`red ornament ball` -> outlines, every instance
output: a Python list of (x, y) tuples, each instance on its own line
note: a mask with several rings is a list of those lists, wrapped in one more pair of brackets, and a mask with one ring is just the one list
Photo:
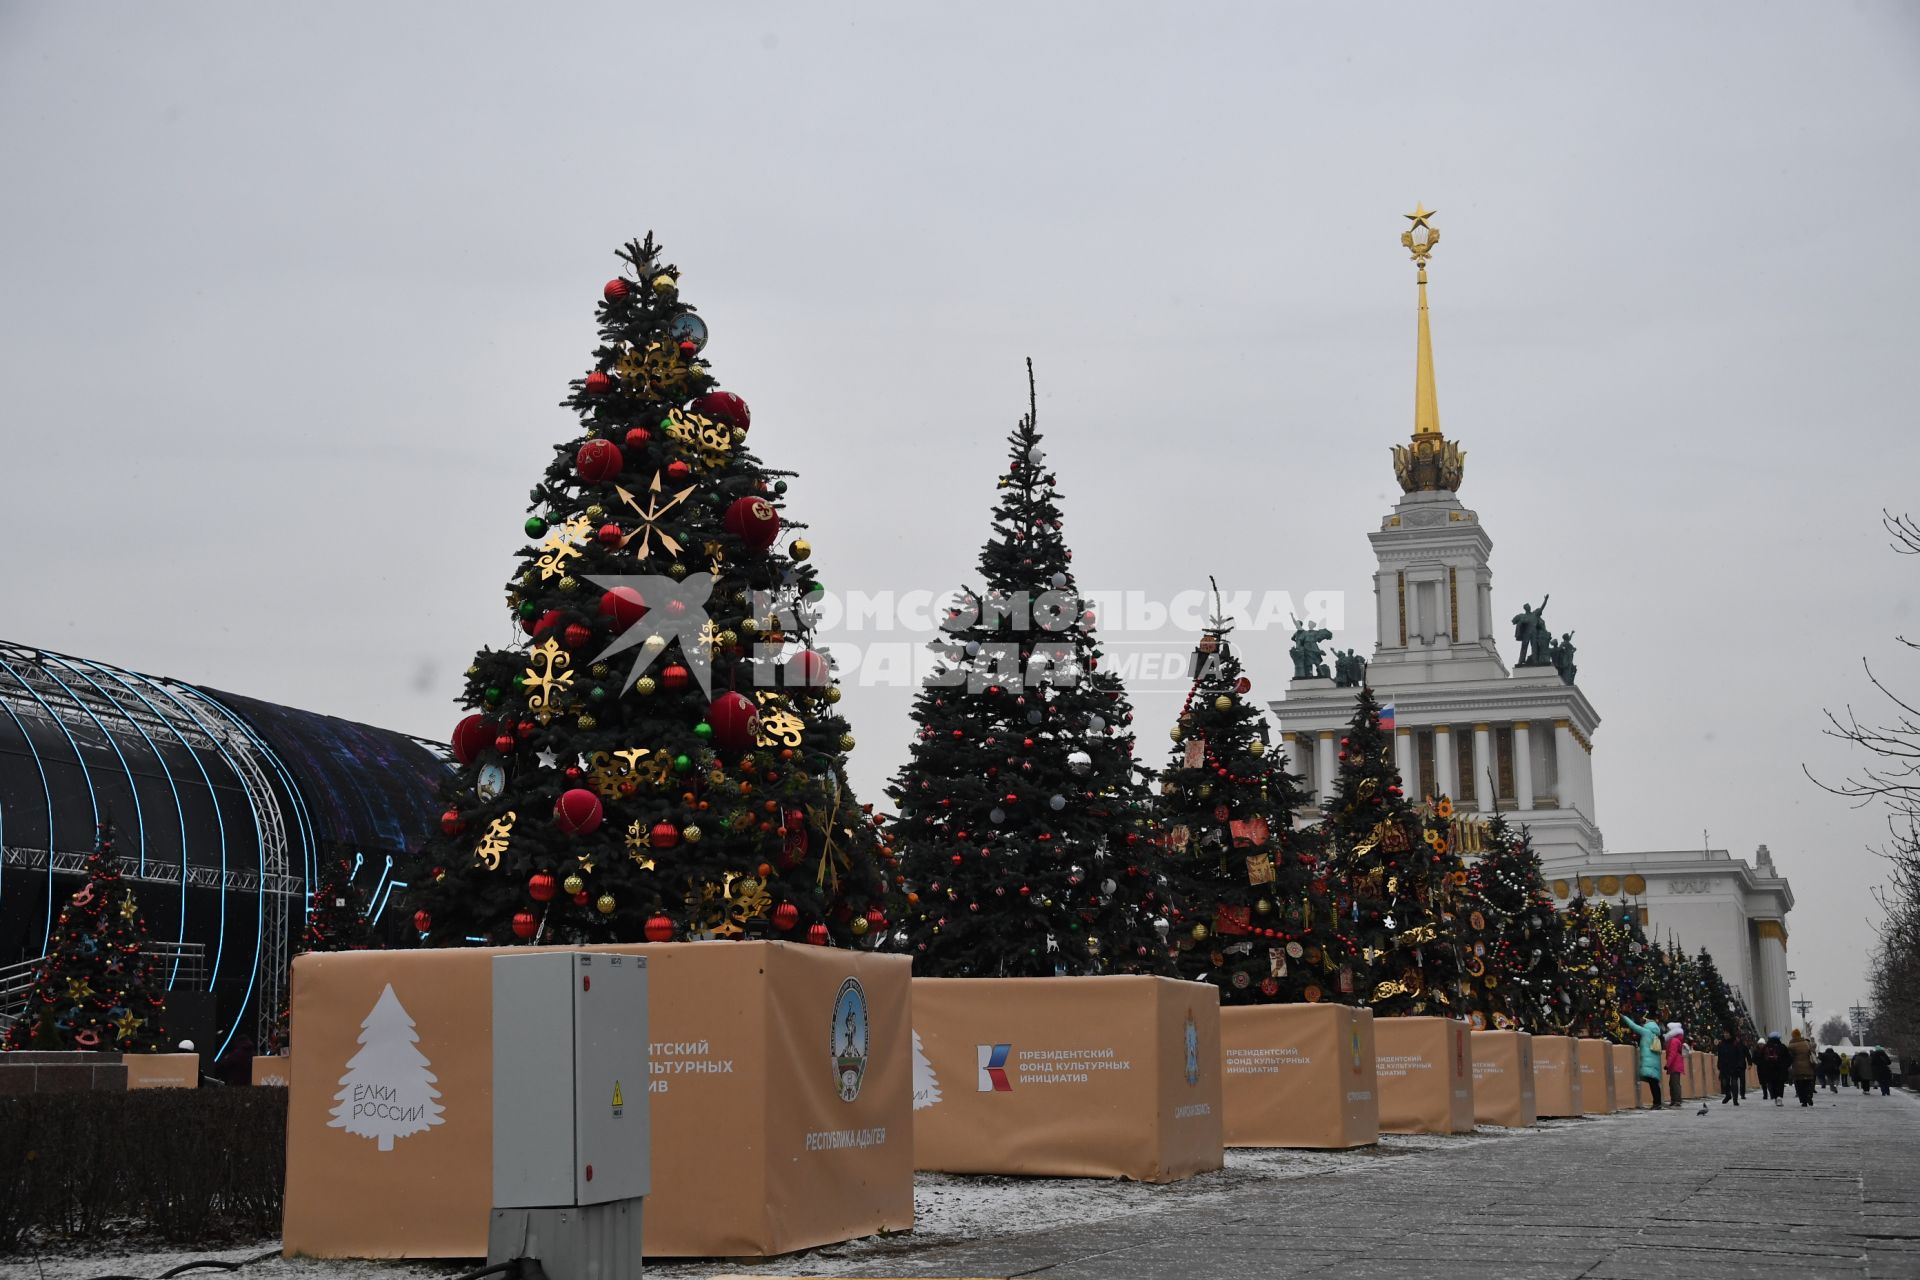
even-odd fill
[[(826, 655), (816, 650), (806, 649), (793, 654), (783, 665), (783, 682), (788, 688), (823, 689), (831, 685), (831, 665)], [(957, 737), (961, 731), (955, 731)]]
[(429, 932), (431, 925), (431, 915), (427, 910), (423, 909), (414, 912), (413, 922), (417, 931), (423, 934)]
[(691, 473), (691, 466), (683, 460), (674, 460), (667, 465), (666, 472), (669, 481), (678, 482), (687, 479)]
[(652, 827), (650, 833), (650, 846), (657, 849), (668, 849), (676, 846), (680, 840), (680, 831), (671, 821), (662, 820)]
[(593, 791), (583, 788), (574, 788), (563, 793), (556, 803), (554, 813), (555, 822), (563, 832), (572, 835), (590, 835), (599, 828), (604, 818), (604, 810), (599, 796)]
[(448, 809), (442, 814), (441, 823), (443, 832), (449, 836), (457, 835), (464, 827), (464, 822), (458, 811), (454, 809)]
[(622, 632), (641, 619), (646, 613), (648, 608), (638, 591), (629, 586), (621, 586), (610, 589), (602, 596), (599, 605), (599, 613), (608, 619), (616, 633)]
[(594, 371), (585, 378), (584, 388), (587, 394), (596, 396), (608, 393), (612, 388), (612, 381), (609, 375), (602, 371)]
[(619, 547), (623, 543), (625, 536), (624, 532), (618, 524), (610, 522), (598, 528), (596, 535), (597, 539), (602, 545), (610, 548)]
[(758, 733), (759, 725), (756, 703), (738, 692), (727, 692), (712, 701), (708, 710), (707, 719), (713, 730), (713, 738), (719, 745), (732, 749), (741, 749), (752, 745)]
[(619, 475), (624, 467), (624, 458), (618, 446), (609, 440), (597, 438), (584, 443), (576, 454), (576, 470), (582, 479), (591, 483), (600, 483)]
[(772, 915), (772, 921), (777, 928), (784, 931), (790, 930), (797, 924), (799, 917), (798, 909), (791, 902), (783, 902), (774, 908)]
[(538, 619), (523, 620), (523, 628), (537, 640), (546, 632), (565, 622), (565, 616), (560, 610), (546, 610)]
[(603, 288), (603, 296), (609, 302), (619, 302), (630, 296), (632, 289), (625, 279), (616, 278), (608, 281)]
[(563, 644), (569, 649), (576, 649), (585, 645), (593, 639), (593, 631), (583, 624), (573, 623), (566, 627), (562, 637)]
[(532, 912), (526, 911), (516, 912), (512, 919), (512, 929), (515, 935), (523, 940), (533, 937), (538, 928), (538, 920)]
[(735, 500), (728, 508), (724, 517), (724, 525), (728, 531), (738, 537), (753, 551), (763, 551), (770, 547), (777, 538), (780, 527), (780, 518), (774, 507), (762, 497), (744, 496)]
[(644, 924), (644, 935), (648, 941), (658, 943), (667, 941), (673, 936), (674, 928), (672, 920), (664, 915), (657, 915), (649, 918)]
[(739, 396), (731, 392), (713, 391), (695, 398), (688, 406), (692, 412), (744, 431), (750, 427), (751, 416), (747, 403)]
[(572, 896), (573, 904), (579, 907), (586, 907), (591, 900), (591, 895), (587, 890), (583, 889)]
[(549, 902), (555, 895), (558, 887), (555, 877), (550, 873), (542, 871), (534, 874), (529, 880), (528, 891), (531, 898), (538, 902)]
[(662, 684), (669, 690), (679, 690), (685, 687), (689, 679), (689, 672), (685, 667), (676, 663), (668, 666), (661, 671)]
[(625, 438), (626, 447), (630, 450), (640, 450), (651, 440), (651, 433), (647, 427), (636, 427), (627, 431)]
[(511, 733), (502, 733), (494, 739), (494, 748), (502, 755), (510, 754), (515, 748), (517, 741)]
[(451, 745), (456, 759), (463, 765), (471, 764), (486, 747), (495, 733), (484, 716), (476, 713), (463, 717), (456, 726), (451, 739)]
[(808, 929), (807, 938), (810, 944), (822, 946), (826, 945), (829, 939), (829, 932), (827, 926), (823, 923), (815, 923)]
[[(886, 916), (877, 908), (869, 910), (865, 915), (871, 930), (876, 931), (884, 930), (888, 923)], [(1024, 894), (1028, 892), (1024, 885), (1021, 891)]]

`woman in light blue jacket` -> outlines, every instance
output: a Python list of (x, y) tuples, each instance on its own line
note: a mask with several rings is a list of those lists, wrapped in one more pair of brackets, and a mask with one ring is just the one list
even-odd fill
[(1637, 1074), (1639, 1079), (1647, 1083), (1652, 1095), (1652, 1109), (1662, 1109), (1661, 1092), (1661, 1051), (1662, 1029), (1656, 1021), (1636, 1022), (1632, 1017), (1622, 1014), (1622, 1020), (1638, 1037)]

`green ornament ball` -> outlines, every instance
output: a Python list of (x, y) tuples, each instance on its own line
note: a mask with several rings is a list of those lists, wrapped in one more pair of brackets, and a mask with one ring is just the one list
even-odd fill
[(519, 616), (525, 619), (534, 618), (538, 613), (538, 607), (533, 601), (522, 601), (518, 607)]
[(783, 495), (787, 492), (788, 486), (786, 480), (776, 480), (773, 486), (774, 493)]
[(693, 731), (697, 737), (704, 739), (710, 738), (713, 731), (711, 725), (705, 722), (701, 722), (696, 725)]
[(674, 757), (673, 766), (676, 772), (685, 773), (691, 769), (693, 763), (689, 755), (681, 754)]
[(602, 686), (595, 686), (590, 689), (589, 696), (590, 700), (597, 702), (603, 702), (608, 696), (607, 690)]
[(524, 526), (527, 536), (535, 538), (542, 536), (547, 530), (548, 526), (546, 521), (541, 517), (536, 515), (528, 517)]
[(517, 673), (512, 678), (512, 685), (517, 690), (523, 689), (525, 685), (525, 677), (524, 673)]
[(485, 701), (496, 704), (502, 699), (503, 691), (497, 686), (490, 686), (484, 692)]

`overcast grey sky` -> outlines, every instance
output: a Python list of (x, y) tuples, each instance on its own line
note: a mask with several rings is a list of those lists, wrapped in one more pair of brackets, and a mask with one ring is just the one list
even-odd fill
[[(1582, 685), (1605, 718), (1594, 745), (1599, 816), (1610, 849), (1768, 843), (1797, 891), (1789, 959), (1821, 1014), (1861, 998), (1877, 823), (1808, 785), (1800, 763), (1837, 774), (1849, 760), (1819, 736), (1821, 707), (1867, 698), (1861, 655), (1919, 694), (1920, 666), (1891, 637), (1915, 624), (1915, 565), (1886, 551), (1877, 511), (1914, 502), (1920, 9), (1896, 4), (1542, 6), (1502, 5), (159, 5), (0, 3), (0, 458), (15, 548), (0, 595), (0, 635), (444, 739), (470, 653), (514, 637), (502, 600), (529, 488), (572, 419), (555, 405), (593, 348), (592, 307), (622, 239), (656, 229), (710, 325), (715, 373), (752, 403), (756, 451), (801, 473), (788, 498), (834, 588), (944, 587), (971, 573), (1032, 354), (1082, 586), (1170, 595), (1216, 574), (1226, 588), (1349, 591), (1349, 644), (1372, 648), (1368, 533), (1396, 495), (1386, 448), (1410, 429), (1414, 307), (1400, 215), (1422, 199), (1443, 231), (1431, 284), (1442, 425), (1470, 452), (1463, 497), (1493, 535), (1496, 614), (1552, 591), (1551, 624), (1578, 632)], [(858, 785), (871, 800), (905, 754), (910, 690), (851, 687)], [(1283, 631), (1244, 637), (1257, 690), (1274, 694), (1290, 672)], [(1143, 755), (1158, 765), (1177, 694), (1137, 690)]]

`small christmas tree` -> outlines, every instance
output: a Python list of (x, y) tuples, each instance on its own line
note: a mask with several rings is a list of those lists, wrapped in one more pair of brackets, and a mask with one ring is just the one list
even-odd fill
[[(379, 948), (367, 916), (365, 895), (355, 882), (355, 868), (351, 861), (341, 858), (334, 860), (326, 876), (310, 899), (306, 922), (293, 948), (294, 954)], [(290, 1047), (290, 991), (281, 1000), (262, 1052), (271, 1055), (287, 1053)]]
[(931, 1062), (925, 1054), (918, 1030), (912, 1032), (913, 1059), (912, 1064), (912, 1103), (914, 1111), (942, 1102), (942, 1092)]
[(1354, 940), (1340, 933), (1311, 830), (1295, 831), (1291, 815), (1303, 801), (1297, 779), (1268, 751), (1269, 731), (1229, 637), (1233, 626), (1216, 612), (1198, 642), (1192, 661), (1193, 680), (1172, 733), (1176, 745), (1160, 783), (1158, 844), (1174, 899), (1175, 963), (1179, 976), (1218, 984), (1224, 1004), (1352, 999), (1355, 991)]
[(801, 527), (781, 512), (789, 474), (765, 468), (746, 446), (751, 414), (741, 397), (718, 389), (704, 357), (708, 325), (681, 297), (680, 274), (649, 237), (621, 251), (628, 272), (606, 283), (598, 313), (601, 344), (565, 403), (580, 420), (532, 490), (527, 544), (506, 593), (509, 610), (527, 637), (523, 647), (481, 650), (468, 670), (467, 707), (451, 744), (461, 765), (441, 827), (410, 875), (413, 921), (424, 944), (618, 941), (758, 937), (870, 947), (887, 932), (885, 847), (847, 781), (847, 754), (854, 746), (827, 655), (813, 647), (808, 603), (822, 592)]
[(1362, 998), (1378, 1015), (1463, 1015), (1456, 937), (1455, 901), (1465, 887), (1465, 874), (1450, 838), (1451, 801), (1443, 795), (1416, 809), (1404, 795), (1389, 736), (1381, 729), (1378, 706), (1370, 687), (1362, 685), (1352, 719), (1337, 751), (1337, 776), (1322, 824), (1332, 865), (1345, 877), (1346, 902), (1341, 903), (1343, 922), (1356, 935), (1368, 970)]
[(358, 1136), (377, 1140), (379, 1151), (392, 1151), (394, 1142), (443, 1122), (440, 1092), (432, 1086), (438, 1081), (426, 1056), (416, 1047), (419, 1037), (413, 1020), (402, 1005), (389, 983), (361, 1025), (360, 1049), (348, 1062), (328, 1125)]
[(918, 973), (929, 976), (1042, 976), (1164, 971), (1166, 944), (1153, 927), (1160, 892), (1145, 861), (1146, 795), (1133, 760), (1132, 713), (1120, 681), (1101, 666), (1092, 612), (1076, 587), (1062, 527), (1056, 476), (1045, 462), (1029, 363), (1030, 410), (1009, 437), (1010, 459), (979, 566), (984, 582), (949, 613), (932, 647), (939, 659), (912, 712), (919, 731), (889, 792), (900, 814), (891, 832), (898, 844), (908, 894), (904, 933)]
[(164, 984), (144, 950), (148, 936), (135, 896), (112, 864), (113, 835), (110, 823), (101, 826), (86, 864), (86, 883), (70, 898), (58, 916), (48, 956), (36, 975), (23, 1015), (8, 1028), (4, 1049), (81, 1050), (147, 1053), (166, 1051)]
[(1540, 861), (1525, 827), (1515, 833), (1497, 812), (1489, 821), (1486, 853), (1467, 870), (1467, 886), (1461, 905), (1468, 1019), (1478, 1028), (1513, 1029), (1548, 1035), (1565, 1014), (1554, 1006), (1560, 987), (1560, 926), (1552, 897), (1544, 884)]

